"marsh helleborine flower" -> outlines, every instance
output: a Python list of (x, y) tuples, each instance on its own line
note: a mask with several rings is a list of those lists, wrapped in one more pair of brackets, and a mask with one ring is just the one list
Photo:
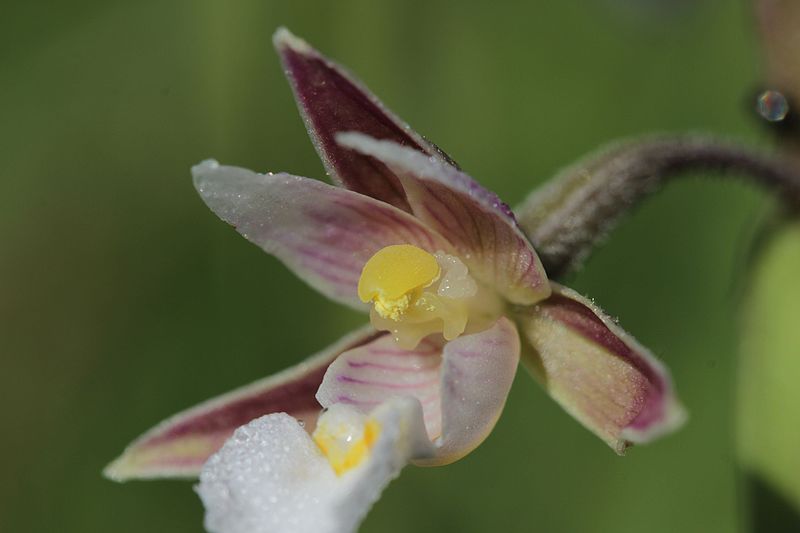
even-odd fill
[(173, 416), (139, 438), (105, 472), (113, 479), (201, 476), (198, 491), (206, 507), (206, 527), (213, 532), (298, 531), (353, 531), (386, 484), (407, 464), (442, 465), (463, 457), (487, 437), (503, 409), (520, 357), (558, 403), (617, 452), (675, 428), (684, 419), (666, 370), (651, 354), (592, 303), (571, 290), (549, 281), (535, 252), (507, 205), (464, 173), (444, 153), (395, 117), (363, 85), (283, 28), (273, 37), (313, 142), (336, 186), (287, 174), (260, 174), (207, 160), (193, 168), (194, 184), (208, 206), (249, 240), (280, 259), (301, 278), (328, 297), (359, 310), (369, 310), (371, 324), (293, 368)]

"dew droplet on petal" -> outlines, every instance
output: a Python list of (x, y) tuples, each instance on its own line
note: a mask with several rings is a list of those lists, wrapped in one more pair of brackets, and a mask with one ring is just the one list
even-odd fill
[(760, 93), (757, 99), (756, 105), (756, 109), (760, 116), (770, 122), (780, 122), (784, 120), (789, 112), (789, 104), (787, 99), (781, 92), (774, 90), (767, 90)]

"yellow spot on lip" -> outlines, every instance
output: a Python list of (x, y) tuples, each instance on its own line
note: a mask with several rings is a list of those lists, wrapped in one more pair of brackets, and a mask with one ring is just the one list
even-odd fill
[(407, 310), (421, 288), (425, 287), (437, 280), (440, 274), (440, 268), (435, 256), (413, 245), (403, 244), (388, 246), (380, 250), (369, 259), (363, 268), (358, 286), (358, 295), (362, 302), (374, 302), (376, 311), (381, 317), (398, 321)]
[(333, 428), (326, 425), (319, 426), (313, 435), (313, 439), (321, 451), (326, 457), (337, 475), (341, 475), (347, 471), (357, 466), (368, 456), (371, 449), (377, 440), (381, 429), (377, 421), (370, 419), (365, 424), (360, 438), (354, 439), (352, 432), (353, 428), (340, 424)]

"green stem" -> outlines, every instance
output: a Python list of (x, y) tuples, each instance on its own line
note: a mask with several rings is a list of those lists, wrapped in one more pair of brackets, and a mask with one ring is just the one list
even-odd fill
[(768, 188), (793, 208), (800, 208), (800, 173), (788, 162), (777, 156), (762, 154), (740, 145), (724, 142), (709, 136), (683, 135), (622, 142), (612, 144), (562, 172), (541, 189), (534, 191), (516, 211), (523, 229), (531, 240), (551, 277), (558, 278), (579, 265), (619, 221), (627, 213), (673, 178), (689, 172), (706, 171), (721, 172), (723, 176), (735, 176)]

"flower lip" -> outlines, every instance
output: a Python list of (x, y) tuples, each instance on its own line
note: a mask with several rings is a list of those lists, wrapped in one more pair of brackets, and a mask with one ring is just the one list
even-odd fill
[(416, 398), (421, 404), (427, 436), (435, 445), (435, 454), (428, 457), (414, 456), (413, 461), (426, 465), (440, 465), (455, 461), (470, 452), (486, 438), (499, 416), (515, 375), (520, 353), (520, 339), (515, 325), (506, 318), (500, 318), (492, 327), (478, 333), (462, 335), (446, 343), (441, 337), (430, 336), (413, 349), (402, 349), (388, 336), (382, 336), (369, 343), (343, 353), (329, 368), (316, 396), (322, 406), (333, 408), (341, 404), (354, 407), (366, 416), (375, 405), (400, 396)]
[(380, 429), (359, 463), (338, 476), (329, 459), (298, 422), (285, 413), (274, 413), (257, 419), (238, 429), (233, 437), (205, 464), (196, 489), (206, 508), (205, 527), (212, 533), (333, 533), (354, 532), (382, 491), (412, 458), (429, 457), (435, 453), (425, 434), (420, 403), (412, 398), (391, 398), (366, 413), (358, 413), (350, 406), (336, 405), (321, 416), (321, 424), (335, 429), (340, 423), (352, 430), (363, 426), (367, 434), (371, 422)]

